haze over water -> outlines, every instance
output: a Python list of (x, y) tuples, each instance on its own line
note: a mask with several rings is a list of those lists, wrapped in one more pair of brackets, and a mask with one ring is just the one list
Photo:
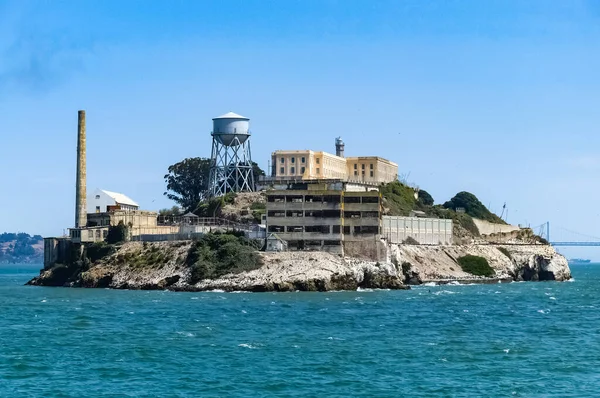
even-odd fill
[(177, 293), (162, 291), (127, 291), (26, 287), (21, 285), (37, 273), (38, 266), (0, 265), (0, 396), (76, 397), (81, 396), (403, 396), (543, 396), (548, 397), (597, 396), (600, 386), (597, 370), (600, 366), (600, 294), (600, 265), (574, 266), (574, 283), (519, 283), (490, 285), (417, 287), (410, 291), (370, 291), (319, 293)]

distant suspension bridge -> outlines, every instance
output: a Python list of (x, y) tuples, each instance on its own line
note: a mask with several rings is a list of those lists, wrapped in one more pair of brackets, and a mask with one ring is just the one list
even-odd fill
[(552, 236), (551, 233), (550, 222), (545, 223), (531, 229), (539, 235), (539, 236), (547, 240), (552, 246), (561, 247), (585, 247), (600, 246), (600, 237), (593, 236), (576, 232), (565, 228), (559, 227), (553, 225), (552, 230)]

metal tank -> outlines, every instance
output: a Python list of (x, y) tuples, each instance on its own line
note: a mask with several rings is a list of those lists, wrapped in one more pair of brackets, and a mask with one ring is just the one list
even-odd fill
[(249, 119), (245, 117), (232, 112), (228, 113), (213, 119), (213, 130), (212, 134), (215, 139), (225, 146), (235, 146), (243, 144), (250, 137), (249, 128)]

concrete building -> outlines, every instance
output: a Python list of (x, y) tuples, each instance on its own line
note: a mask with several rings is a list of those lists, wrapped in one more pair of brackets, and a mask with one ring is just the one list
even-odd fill
[(130, 211), (134, 211), (139, 210), (139, 205), (126, 195), (100, 189), (96, 189), (93, 194), (92, 194), (87, 197), (87, 213), (89, 214), (110, 212), (115, 210)]
[(344, 157), (344, 144), (338, 136), (336, 140), (336, 155), (325, 152), (317, 152), (309, 150), (279, 150), (272, 153), (272, 165), (271, 176), (277, 180), (294, 179), (305, 180), (328, 179), (336, 179), (377, 184), (390, 182), (396, 180), (398, 175), (398, 164), (377, 156), (355, 157)]
[(307, 182), (290, 186), (291, 189), (280, 189), (267, 191), (267, 233), (275, 233), (281, 239), (286, 241), (288, 250), (321, 250), (340, 253), (344, 252), (343, 245), (350, 242), (376, 242), (379, 238), (381, 227), (381, 215), (382, 209), (380, 193), (372, 189), (348, 189), (348, 182), (321, 182), (315, 183)]

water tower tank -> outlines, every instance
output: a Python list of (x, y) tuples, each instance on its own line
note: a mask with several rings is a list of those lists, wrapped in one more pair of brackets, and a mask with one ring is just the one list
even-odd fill
[(223, 145), (228, 146), (237, 146), (242, 144), (250, 137), (249, 126), (249, 118), (230, 112), (228, 113), (213, 119), (213, 130), (212, 134), (215, 140), (216, 140)]

